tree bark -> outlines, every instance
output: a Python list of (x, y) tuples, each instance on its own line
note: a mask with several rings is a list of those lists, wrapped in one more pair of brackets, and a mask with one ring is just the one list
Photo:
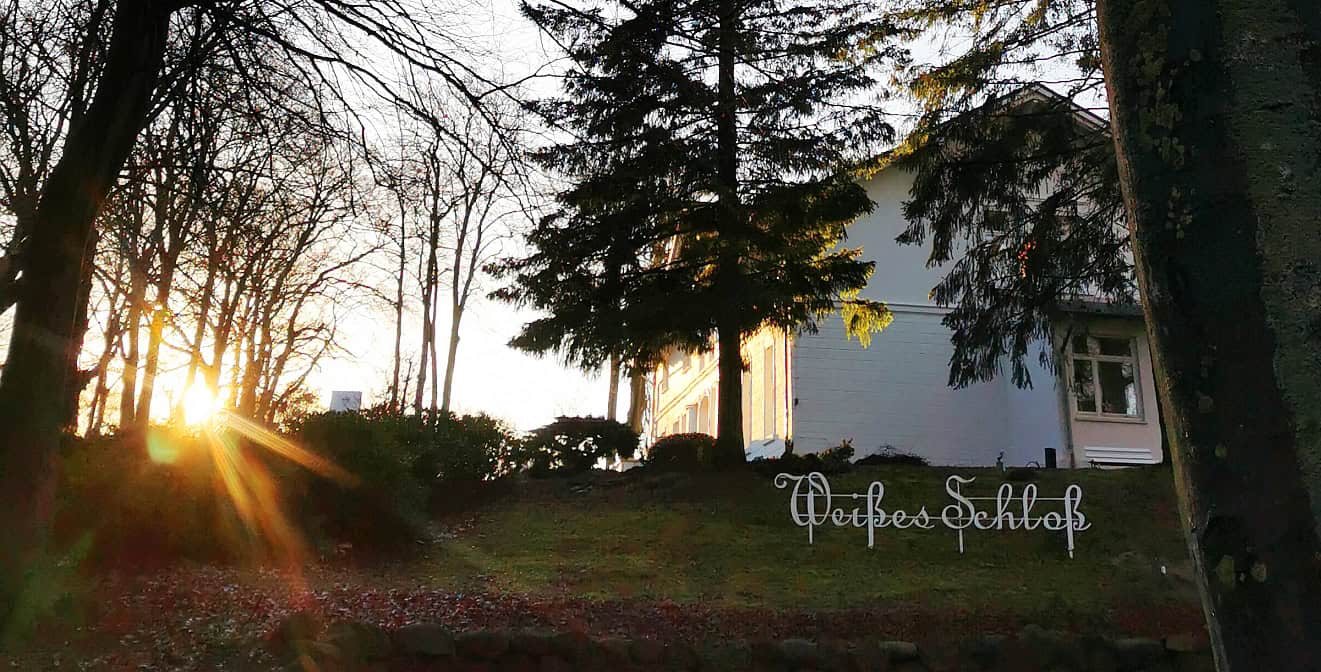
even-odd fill
[(1187, 539), (1196, 566), (1217, 667), (1222, 670), (1321, 670), (1321, 356), (1321, 174), (1321, 6), (1311, 0), (1098, 0), (1101, 45), (1121, 179)]
[(437, 292), (438, 264), (436, 247), (438, 243), (438, 228), (439, 224), (433, 215), (430, 224), (430, 230), (427, 238), (428, 254), (423, 284), (422, 301), (423, 306), (421, 356), (414, 402), (415, 411), (420, 414), (423, 409), (423, 401), (425, 397), (429, 359), (434, 348), (435, 328), (434, 296)]
[(619, 391), (619, 384), (621, 372), (621, 358), (617, 355), (611, 355), (608, 367), (608, 372), (609, 380), (606, 419), (612, 421), (617, 420), (617, 410)]
[(462, 305), (456, 303), (452, 305), (450, 329), (440, 408), (443, 414), (450, 412), (453, 382), (456, 365), (457, 353), (460, 337), (460, 324), (464, 310)]
[(150, 421), (151, 409), (154, 396), (154, 386), (159, 367), (159, 353), (164, 334), (166, 308), (162, 303), (169, 294), (158, 294), (158, 302), (150, 307), (151, 315), (148, 332), (148, 343), (142, 369), (142, 380), (137, 403), (135, 420), (138, 427), (145, 427)]
[(125, 324), (128, 340), (128, 344), (122, 359), (123, 365), (120, 400), (119, 427), (126, 429), (136, 426), (136, 395), (138, 387), (137, 379), (140, 359), (140, 337), (142, 313), (145, 302), (146, 280), (145, 273), (141, 267), (141, 258), (130, 260), (130, 289), (128, 297), (128, 312)]
[(404, 283), (407, 266), (407, 212), (403, 197), (397, 199), (400, 217), (398, 257), (398, 265), (396, 279), (396, 292), (394, 305), (395, 315), (395, 326), (393, 356), (393, 371), (390, 389), (390, 412), (400, 412), (403, 408), (403, 394), (400, 389), (400, 378), (404, 300)]
[(738, 4), (733, 0), (719, 0), (717, 115), (717, 171), (720, 250), (717, 262), (718, 295), (724, 302), (717, 323), (717, 333), (719, 341), (717, 442), (732, 454), (734, 450), (744, 452), (746, 448), (742, 428), (742, 379), (743, 365), (741, 353), (743, 326), (738, 318), (740, 261), (736, 248), (729, 241), (730, 237), (736, 239), (741, 232), (743, 218), (738, 189), (737, 95), (735, 75), (735, 66), (738, 31)]
[(54, 502), (55, 461), (60, 438), (77, 400), (73, 387), (82, 340), (80, 297), (85, 264), (91, 263), (94, 220), (148, 117), (150, 100), (162, 67), (169, 20), (174, 5), (147, 0), (117, 3), (106, 60), (95, 93), (85, 115), (71, 125), (59, 161), (48, 176), (24, 255), (23, 279), (16, 304), (11, 342), (0, 382), (0, 525), (6, 541), (0, 545), (0, 624), (7, 622), (29, 567), (43, 555)]
[(643, 422), (646, 405), (646, 380), (644, 371), (640, 368), (635, 366), (629, 372), (630, 386), (630, 395), (627, 422), (629, 426), (634, 432), (641, 434), (643, 427)]

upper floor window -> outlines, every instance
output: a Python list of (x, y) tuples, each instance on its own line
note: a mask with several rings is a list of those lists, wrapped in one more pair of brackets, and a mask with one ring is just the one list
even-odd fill
[(660, 391), (663, 392), (667, 392), (669, 388), (669, 366), (667, 362), (664, 362), (660, 365), (658, 374)]
[(1131, 338), (1087, 335), (1076, 335), (1071, 340), (1070, 348), (1072, 396), (1076, 413), (1083, 416), (1091, 415), (1103, 418), (1141, 419), (1142, 415), (1137, 375), (1136, 340)]

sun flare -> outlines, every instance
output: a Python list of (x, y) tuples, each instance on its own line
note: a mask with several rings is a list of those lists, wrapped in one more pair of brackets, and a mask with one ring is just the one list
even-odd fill
[(188, 425), (198, 425), (205, 424), (215, 419), (221, 410), (221, 404), (219, 396), (216, 392), (200, 384), (189, 388), (185, 395), (183, 402), (184, 420)]

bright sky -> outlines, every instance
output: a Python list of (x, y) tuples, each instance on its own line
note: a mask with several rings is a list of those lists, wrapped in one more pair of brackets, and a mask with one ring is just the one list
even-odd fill
[[(550, 422), (556, 415), (604, 415), (608, 387), (605, 375), (589, 374), (562, 366), (554, 356), (538, 358), (510, 348), (506, 344), (534, 314), (486, 299), (485, 294), (494, 287), (489, 283), (475, 294), (462, 321), (453, 393), (453, 410), (460, 413), (485, 412), (505, 420), (518, 429), (528, 430)], [(386, 395), (392, 369), (393, 313), (383, 306), (368, 311), (360, 309), (341, 322), (342, 344), (348, 353), (325, 362), (309, 382), (327, 404), (333, 390), (362, 390), (367, 405)], [(472, 10), (468, 22), (474, 39), (489, 40), (507, 77), (518, 77), (535, 70), (555, 56), (541, 41), (535, 27), (518, 15), (516, 0), (477, 0), (468, 5)], [(404, 324), (405, 351), (417, 352), (420, 338), (420, 305), (414, 305)], [(436, 326), (442, 338), (437, 345), (443, 361), (449, 327), (447, 306), (442, 305), (442, 322)], [(543, 79), (532, 83), (534, 95), (554, 94), (555, 80)]]

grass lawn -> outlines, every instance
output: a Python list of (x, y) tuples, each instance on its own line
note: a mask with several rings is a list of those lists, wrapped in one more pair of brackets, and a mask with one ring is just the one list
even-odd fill
[[(867, 549), (866, 529), (818, 527), (815, 544), (789, 519), (789, 491), (776, 489), (769, 479), (748, 474), (675, 478), (629, 477), (579, 493), (565, 483), (535, 484), (509, 499), (479, 510), (460, 532), (405, 571), (437, 588), (473, 588), (535, 594), (573, 594), (593, 599), (630, 598), (741, 607), (809, 609), (874, 608), (902, 603), (932, 609), (986, 607), (1021, 615), (1102, 614), (1113, 605), (1187, 603), (1194, 597), (1190, 583), (1159, 571), (1163, 565), (1186, 577), (1186, 549), (1177, 530), (1177, 512), (1169, 471), (1157, 468), (1119, 471), (1045, 471), (1037, 483), (1042, 497), (1059, 496), (1070, 482), (1083, 487), (1082, 509), (1093, 527), (1077, 533), (1075, 558), (1069, 559), (1062, 531), (966, 531), (966, 553), (959, 554), (956, 533), (939, 524), (932, 530), (878, 529), (875, 548)], [(886, 484), (885, 506), (914, 512), (924, 504), (934, 517), (950, 502), (943, 481), (951, 473), (978, 478), (967, 491), (990, 497), (1003, 480), (995, 470), (873, 466), (831, 478), (833, 492), (863, 492), (872, 479)], [(1039, 511), (1060, 503), (1041, 502)]]
[[(775, 488), (771, 479), (748, 473), (688, 476), (636, 473), (528, 482), (462, 514), (438, 519), (436, 538), (390, 558), (333, 557), (291, 570), (182, 564), (151, 569), (131, 568), (89, 577), (92, 612), (72, 627), (55, 628), (14, 658), (0, 651), (0, 666), (21, 669), (271, 669), (257, 641), (285, 616), (301, 608), (392, 627), (412, 622), (440, 622), (453, 629), (531, 627), (661, 639), (881, 638), (923, 642), (962, 641), (979, 633), (1011, 633), (1028, 622), (1092, 634), (1158, 636), (1198, 628), (1202, 621), (1180, 535), (1170, 473), (1162, 468), (1136, 470), (1043, 472), (1039, 496), (1060, 496), (1069, 482), (1083, 486), (1082, 509), (1092, 526), (1077, 535), (1076, 558), (1068, 558), (1062, 533), (1043, 531), (969, 531), (962, 556), (954, 532), (938, 524), (931, 530), (878, 529), (875, 549), (867, 549), (865, 529), (819, 527), (814, 546), (789, 518), (789, 491)], [(914, 512), (923, 505), (935, 517), (950, 502), (943, 485), (949, 473), (978, 479), (965, 493), (991, 496), (1002, 481), (998, 472), (982, 469), (874, 467), (830, 478), (834, 493), (862, 492), (873, 479), (886, 483), (885, 508)]]

